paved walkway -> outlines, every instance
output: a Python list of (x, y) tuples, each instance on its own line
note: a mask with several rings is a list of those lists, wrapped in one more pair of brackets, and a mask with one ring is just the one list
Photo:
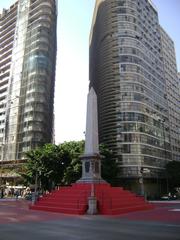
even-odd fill
[(85, 215), (81, 216), (67, 215), (56, 213), (45, 212), (30, 210), (28, 208), (29, 202), (22, 200), (0, 200), (0, 240), (15, 240), (22, 236), (26, 235), (26, 240), (32, 239), (35, 240), (49, 240), (53, 239), (60, 240), (104, 240), (129, 240), (133, 239), (144, 240), (157, 240), (161, 239), (166, 240), (180, 240), (180, 201), (172, 202), (155, 202), (155, 209), (152, 210), (136, 212), (127, 214), (123, 214), (119, 216), (91, 216)]

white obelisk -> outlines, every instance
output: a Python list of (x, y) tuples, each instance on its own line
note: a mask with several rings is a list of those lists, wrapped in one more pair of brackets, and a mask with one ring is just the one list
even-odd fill
[(101, 164), (99, 152), (98, 130), (98, 125), (97, 104), (97, 97), (93, 87), (91, 87), (89, 93), (88, 92), (87, 105), (86, 124), (85, 145), (85, 150), (84, 155), (81, 156), (82, 164), (82, 178), (77, 182), (92, 183), (104, 182), (104, 181), (101, 177)]

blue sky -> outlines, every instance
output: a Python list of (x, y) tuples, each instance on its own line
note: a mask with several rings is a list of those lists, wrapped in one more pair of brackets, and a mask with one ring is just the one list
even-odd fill
[(153, 0), (153, 1), (156, 6), (158, 10), (160, 24), (172, 39), (174, 42), (175, 46), (177, 63), (178, 71), (180, 71), (180, 0)]
[[(57, 28), (58, 34), (58, 42), (57, 63), (56, 80), (55, 103), (55, 135), (56, 143), (72, 140), (79, 140), (84, 138), (86, 114), (86, 101), (88, 89), (88, 66), (89, 34), (95, 0), (59, 0), (58, 15), (58, 24)], [(180, 0), (153, 0), (158, 10), (160, 23), (173, 40), (175, 45), (178, 69), (180, 72), (180, 40), (179, 42), (180, 34)], [(8, 8), (16, 0), (0, 0), (0, 10), (4, 7)]]

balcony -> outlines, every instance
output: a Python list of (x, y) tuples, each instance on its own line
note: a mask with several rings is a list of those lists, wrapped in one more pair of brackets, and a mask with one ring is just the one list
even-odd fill
[(10, 37), (4, 40), (5, 41), (1, 43), (1, 49), (2, 49), (8, 45), (13, 43), (14, 39), (14, 35), (11, 35)]
[(2, 29), (8, 28), (7, 27), (7, 26), (14, 22), (16, 22), (17, 13), (18, 12), (14, 10), (18, 9), (16, 8), (13, 10), (15, 11), (9, 12), (9, 15), (5, 14), (4, 16), (4, 20), (3, 18), (1, 24), (2, 25)]
[[(9, 55), (6, 59), (0, 58), (0, 68), (2, 72), (4, 68), (6, 70), (8, 68), (10, 68), (11, 62), (11, 55), (9, 58)], [(3, 73), (0, 73), (0, 77), (2, 74)]]
[(3, 79), (0, 81), (0, 87), (6, 85), (8, 85), (8, 81), (10, 79), (7, 77)]
[(2, 74), (1, 76), (0, 74), (0, 83), (1, 81), (2, 80), (6, 77), (6, 78), (10, 76), (10, 72), (8, 70), (7, 72)]
[(15, 28), (16, 24), (15, 23), (17, 22), (14, 22), (14, 23), (10, 25), (4, 29), (1, 28), (0, 35), (1, 36), (5, 36), (8, 32), (15, 31)]
[(7, 39), (12, 36), (14, 36), (14, 29), (11, 29), (11, 31), (9, 31), (4, 35), (5, 34), (0, 34), (0, 41), (3, 42)]

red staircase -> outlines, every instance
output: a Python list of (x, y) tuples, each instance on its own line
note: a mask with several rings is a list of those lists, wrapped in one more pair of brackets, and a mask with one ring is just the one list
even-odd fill
[[(88, 204), (88, 198), (91, 193), (91, 184), (85, 184), (77, 183), (72, 185), (72, 187), (63, 187), (49, 194), (44, 196), (37, 201), (35, 205), (31, 205), (29, 209), (47, 211), (64, 213), (69, 214), (84, 214), (87, 212)], [(145, 201), (143, 197), (136, 196), (136, 195), (119, 187), (112, 187), (108, 184), (104, 183), (94, 184), (94, 189), (95, 195), (97, 199), (98, 209), (98, 214), (116, 215), (136, 211), (152, 209), (154, 207)]]

